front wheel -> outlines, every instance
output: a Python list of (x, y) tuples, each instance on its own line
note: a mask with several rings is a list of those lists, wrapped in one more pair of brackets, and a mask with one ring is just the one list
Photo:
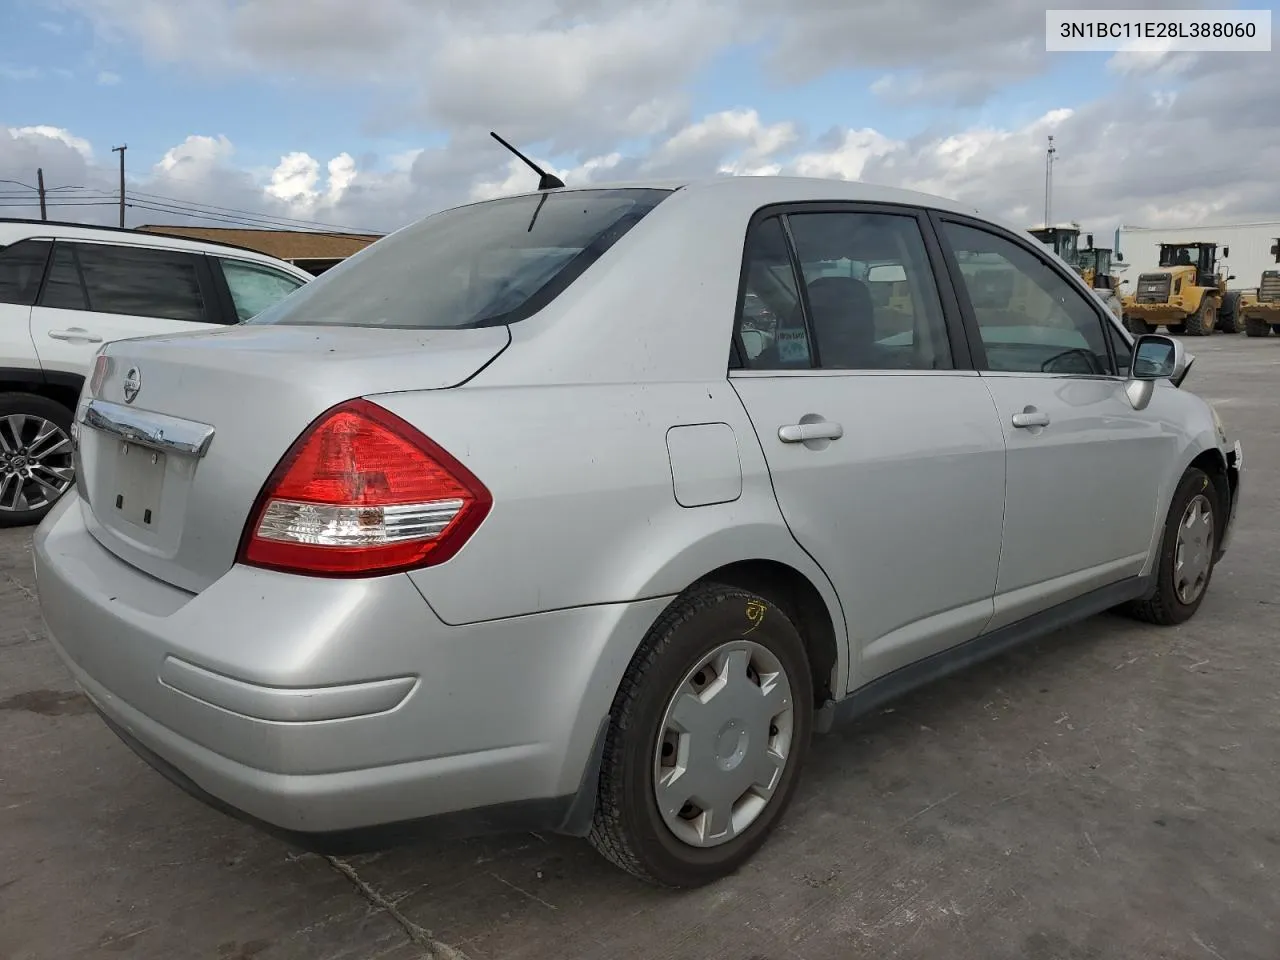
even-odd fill
[(1212, 301), (1205, 298), (1196, 313), (1188, 317), (1186, 321), (1186, 333), (1191, 336), (1208, 336), (1212, 334), (1216, 325), (1216, 312)]
[(1197, 611), (1207, 590), (1214, 568), (1214, 558), (1220, 533), (1219, 517), (1223, 514), (1221, 497), (1207, 473), (1190, 467), (1183, 476), (1174, 494), (1167, 516), (1155, 572), (1156, 586), (1151, 597), (1131, 603), (1125, 611), (1145, 622), (1166, 626), (1180, 624), (1190, 619)]
[(1123, 323), (1131, 333), (1137, 336), (1147, 335), (1153, 332), (1155, 328), (1140, 318), (1132, 316), (1129, 316), (1124, 319)]
[(697, 887), (733, 873), (756, 852), (781, 817), (796, 787), (813, 725), (813, 687), (803, 639), (787, 615), (765, 598), (732, 586), (713, 584), (698, 587), (675, 601), (652, 627), (628, 668), (614, 701), (602, 764), (595, 817), (589, 840), (612, 863), (645, 881), (668, 887)]

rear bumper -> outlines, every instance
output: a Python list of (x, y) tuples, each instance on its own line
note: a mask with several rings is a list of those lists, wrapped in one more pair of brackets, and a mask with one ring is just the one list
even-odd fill
[(160, 583), (121, 561), (92, 539), (83, 522), (79, 497), (69, 493), (38, 528), (34, 540), (37, 588), (50, 639), (79, 685), (115, 730), (148, 762), (200, 798), (310, 847), (375, 845), (409, 830), (453, 833), (528, 827), (582, 834), (589, 825), (595, 785), (593, 761), (617, 684), (635, 648), (666, 600), (582, 608), (454, 627), (442, 624), (404, 574), (364, 581), (321, 580), (235, 567), (197, 596)]

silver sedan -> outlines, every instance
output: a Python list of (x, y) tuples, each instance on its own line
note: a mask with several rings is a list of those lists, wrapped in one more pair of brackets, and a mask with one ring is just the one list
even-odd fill
[(550, 830), (585, 837), (618, 866), (663, 886), (701, 885), (738, 869), (769, 836), (796, 792), (809, 739), (913, 687), (1060, 626), (1117, 606), (1151, 623), (1178, 624), (1195, 615), (1227, 543), (1239, 500), (1243, 457), (1211, 407), (1182, 387), (1193, 359), (1168, 336), (1130, 337), (1086, 286), (1027, 233), (938, 197), (845, 182), (765, 177), (548, 190), (447, 209), (388, 236), (242, 326), (106, 344), (80, 400), (74, 431), (77, 486), (42, 522), (34, 538), (39, 597), (54, 645), (106, 722), (154, 767), (209, 803), (314, 850), (372, 849), (424, 831)]

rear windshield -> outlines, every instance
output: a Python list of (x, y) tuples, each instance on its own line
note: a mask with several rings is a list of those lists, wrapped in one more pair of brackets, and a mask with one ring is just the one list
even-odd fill
[(654, 189), (602, 189), (568, 191), (487, 201), (444, 211), (380, 240), (355, 257), (331, 269), (246, 322), (250, 324), (315, 325), (434, 329), (494, 326), (516, 322), (543, 308), (671, 192)]

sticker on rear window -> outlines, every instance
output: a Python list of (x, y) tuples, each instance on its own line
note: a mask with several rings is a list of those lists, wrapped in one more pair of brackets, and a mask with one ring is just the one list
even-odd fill
[(792, 330), (778, 330), (776, 337), (779, 358), (783, 363), (794, 362), (807, 362), (809, 358), (809, 352), (806, 334), (802, 328)]

